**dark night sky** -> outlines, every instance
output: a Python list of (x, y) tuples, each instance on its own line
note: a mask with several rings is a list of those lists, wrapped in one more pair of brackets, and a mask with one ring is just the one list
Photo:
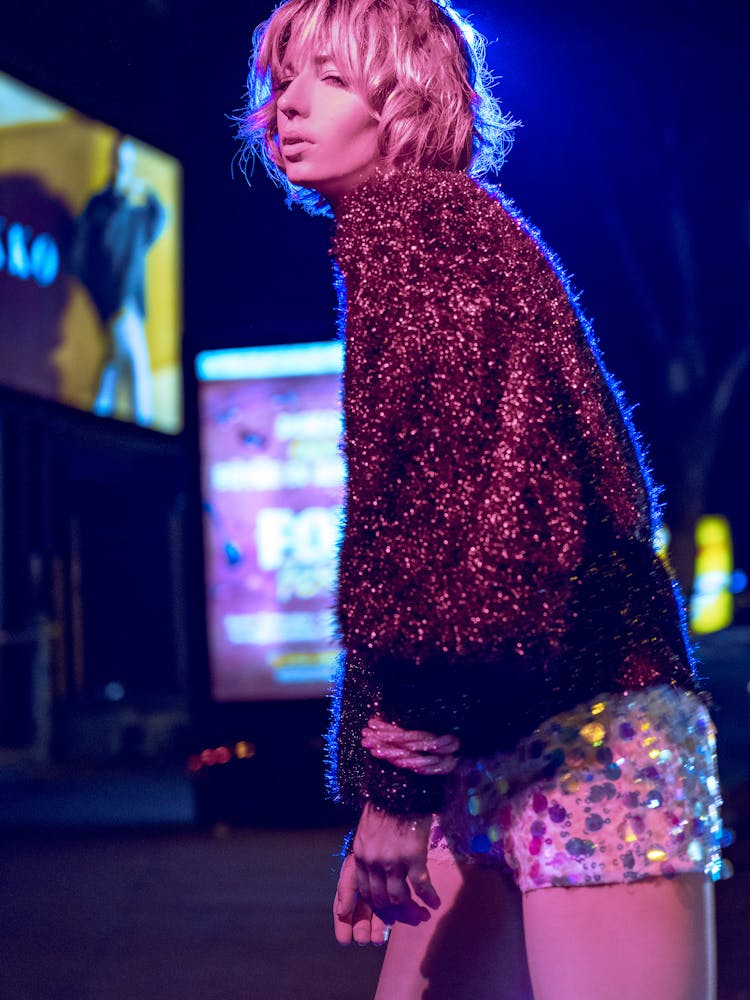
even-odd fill
[[(654, 446), (657, 478), (668, 478), (668, 443), (659, 439), (660, 400), (655, 390), (653, 343), (678, 336), (690, 309), (718, 357), (731, 355), (750, 326), (750, 243), (748, 35), (741, 2), (634, 3), (613, 6), (586, 0), (490, 3), (477, 1), (475, 23), (493, 42), (488, 52), (506, 108), (524, 123), (502, 178), (504, 187), (540, 228), (582, 290), (584, 310), (593, 317), (607, 358), (631, 397), (641, 400), (639, 423)], [(0, 44), (0, 67), (69, 103), (181, 158), (185, 168), (186, 224), (186, 349), (329, 336), (333, 327), (333, 301), (327, 255), (328, 223), (285, 210), (281, 195), (256, 171), (251, 187), (230, 167), (235, 148), (227, 116), (241, 104), (251, 28), (270, 11), (265, 4), (227, 0), (112, 0), (106, 5), (85, 0), (31, 0), (5, 6)], [(750, 500), (744, 427), (748, 417), (747, 379), (725, 442), (715, 505), (738, 507)], [(695, 277), (686, 287), (678, 262), (687, 252)]]

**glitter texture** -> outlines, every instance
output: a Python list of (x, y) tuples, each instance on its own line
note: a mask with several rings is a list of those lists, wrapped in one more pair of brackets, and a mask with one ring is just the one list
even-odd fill
[[(523, 892), (541, 887), (623, 882), (646, 877), (702, 872), (716, 879), (726, 877), (720, 849), (728, 841), (719, 818), (720, 801), (712, 723), (699, 697), (664, 685), (625, 695), (605, 696), (548, 719), (511, 753), (461, 763), (450, 779), (448, 803), (432, 833), (429, 855), (432, 861), (454, 858), (510, 871)], [(644, 719), (649, 720), (649, 738), (671, 751), (653, 768), (646, 738), (628, 739), (621, 734), (624, 726), (636, 728)], [(598, 751), (584, 734), (593, 719), (605, 729), (604, 744)], [(623, 763), (619, 776), (611, 781), (600, 750), (605, 748)], [(533, 758), (527, 751), (532, 742), (542, 742), (542, 754)], [(500, 795), (496, 775), (502, 775), (508, 791)], [(484, 831), (497, 830), (498, 836), (484, 844)], [(580, 735), (573, 742), (564, 737), (571, 728)], [(552, 773), (544, 766), (552, 759), (558, 764)]]
[(642, 452), (617, 386), (604, 369), (592, 334), (554, 258), (504, 196), (459, 172), (412, 168), (374, 176), (345, 197), (331, 248), (337, 267), (341, 332), (347, 342), (344, 381), (345, 444), (348, 478), (337, 604), (338, 623), (345, 652), (333, 698), (333, 720), (329, 738), (330, 784), (336, 798), (360, 806), (367, 798), (395, 813), (438, 812), (444, 800), (445, 777), (421, 776), (375, 759), (360, 747), (360, 731), (374, 711), (401, 726), (460, 736), (463, 755), (476, 756), (508, 749), (543, 720), (600, 692), (622, 692), (664, 683), (694, 691), (697, 683), (671, 578), (651, 546), (659, 512)]

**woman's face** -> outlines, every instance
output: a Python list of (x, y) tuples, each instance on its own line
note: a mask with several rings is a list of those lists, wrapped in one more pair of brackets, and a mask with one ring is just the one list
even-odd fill
[(379, 163), (377, 144), (378, 123), (364, 100), (355, 92), (339, 70), (334, 59), (328, 55), (323, 54), (298, 65), (288, 58), (283, 67), (276, 87), (277, 101), (277, 122), (281, 165), (291, 183), (319, 191), (335, 209), (341, 197), (368, 177)]

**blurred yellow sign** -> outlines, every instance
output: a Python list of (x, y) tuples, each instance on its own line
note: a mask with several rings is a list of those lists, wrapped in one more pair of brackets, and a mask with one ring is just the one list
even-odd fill
[(696, 556), (694, 585), (690, 606), (690, 626), (695, 633), (703, 634), (718, 631), (732, 623), (734, 606), (732, 591), (733, 553), (731, 531), (728, 519), (719, 515), (705, 515), (697, 521), (695, 534)]

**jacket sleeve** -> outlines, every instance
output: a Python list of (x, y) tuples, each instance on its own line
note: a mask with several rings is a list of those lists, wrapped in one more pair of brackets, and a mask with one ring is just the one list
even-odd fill
[(147, 195), (145, 204), (143, 209), (145, 221), (145, 237), (147, 245), (151, 245), (160, 235), (164, 227), (166, 220), (166, 212), (158, 198), (154, 192), (149, 191)]
[(91, 199), (75, 222), (71, 242), (69, 248), (67, 266), (70, 273), (80, 280), (85, 282), (91, 241), (95, 200)]
[[(349, 473), (347, 528), (342, 546), (338, 612), (344, 644), (359, 651), (380, 683), (377, 712), (404, 727), (458, 733), (465, 752), (494, 752), (517, 739), (525, 711), (545, 687), (545, 668), (559, 653), (583, 550), (586, 509), (574, 405), (558, 371), (566, 359), (555, 354), (574, 340), (576, 319), (562, 285), (535, 244), (505, 214), (473, 212), (470, 231), (436, 209), (427, 195), (418, 206), (385, 204), (372, 232), (358, 226), (357, 269), (348, 273), (347, 360), (345, 395)], [(396, 813), (440, 811), (446, 779), (423, 777), (370, 758), (366, 763), (366, 798)]]

